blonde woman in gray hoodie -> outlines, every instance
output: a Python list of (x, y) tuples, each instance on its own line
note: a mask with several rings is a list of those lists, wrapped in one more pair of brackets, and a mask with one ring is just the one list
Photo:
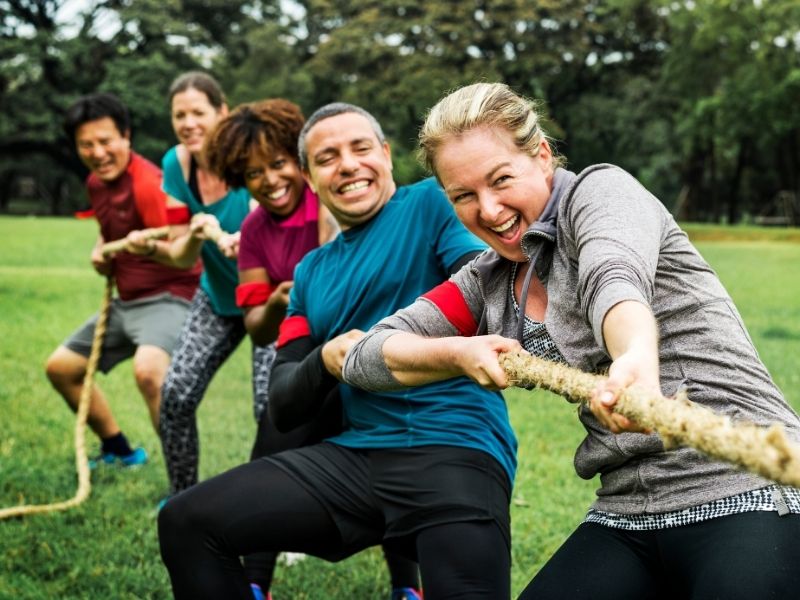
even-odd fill
[(662, 205), (633, 176), (613, 165), (596, 165), (576, 174), (564, 169), (541, 129), (534, 105), (501, 84), (480, 83), (462, 88), (446, 96), (431, 110), (420, 134), (420, 154), (446, 191), (461, 222), (492, 248), (407, 308), (380, 322), (348, 353), (343, 374), (347, 383), (370, 390), (397, 389), (464, 375), (491, 389), (509, 386), (497, 354), (520, 349), (591, 372), (608, 370), (608, 380), (579, 414), (587, 432), (574, 457), (578, 476), (588, 479), (600, 473), (599, 496), (580, 525), (527, 587), (520, 598), (618, 599), (795, 597), (800, 586), (800, 571), (792, 563), (800, 551), (800, 493), (704, 457), (688, 447), (667, 451), (658, 435), (646, 432), (611, 410), (621, 389), (635, 383), (670, 397), (683, 388), (694, 401), (721, 413), (763, 424), (780, 422), (794, 439), (800, 438), (800, 423), (761, 362), (737, 310), (720, 281)]

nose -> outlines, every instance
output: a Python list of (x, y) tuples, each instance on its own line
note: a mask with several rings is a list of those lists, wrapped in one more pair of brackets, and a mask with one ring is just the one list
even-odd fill
[(488, 191), (479, 194), (478, 199), (480, 215), (480, 219), (488, 223), (494, 223), (503, 210), (503, 208), (496, 195)]
[(353, 152), (345, 150), (347, 151), (342, 152), (339, 167), (341, 172), (346, 173), (351, 173), (357, 171), (359, 167), (359, 163), (356, 156)]
[(278, 174), (276, 170), (269, 168), (265, 168), (264, 171), (266, 183), (267, 183), (269, 187), (276, 187), (279, 181)]
[(94, 144), (91, 148), (89, 154), (94, 159), (101, 159), (105, 156), (106, 152), (105, 147), (101, 144)]

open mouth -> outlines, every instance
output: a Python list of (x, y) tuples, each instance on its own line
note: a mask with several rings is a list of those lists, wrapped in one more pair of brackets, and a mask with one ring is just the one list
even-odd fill
[(268, 194), (268, 197), (272, 200), (276, 200), (280, 198), (285, 195), (288, 191), (288, 187), (284, 187), (280, 189), (275, 191)]
[(344, 185), (340, 187), (338, 191), (343, 194), (350, 192), (355, 191), (361, 190), (367, 188), (370, 184), (370, 180), (359, 180)]
[(494, 227), (490, 227), (490, 229), (503, 239), (512, 239), (517, 232), (520, 219), (520, 215), (518, 214), (499, 225)]

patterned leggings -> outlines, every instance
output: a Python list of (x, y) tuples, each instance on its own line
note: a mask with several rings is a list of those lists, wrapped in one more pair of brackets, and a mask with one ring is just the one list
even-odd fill
[[(199, 444), (197, 430), (196, 411), (214, 374), (239, 345), (246, 334), (242, 317), (224, 317), (214, 313), (206, 293), (198, 288), (180, 335), (162, 390), (160, 417), (160, 436), (170, 483), (171, 495), (198, 483)], [(269, 375), (275, 355), (274, 344), (266, 347), (253, 346), (252, 356), (254, 411), (257, 422), (266, 407)]]

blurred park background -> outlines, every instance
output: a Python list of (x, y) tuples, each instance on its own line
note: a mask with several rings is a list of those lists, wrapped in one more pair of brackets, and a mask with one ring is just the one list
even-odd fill
[(683, 221), (800, 225), (800, 3), (796, 0), (439, 0), (428, 2), (413, 0), (0, 0), (0, 214), (68, 214), (85, 206), (82, 169), (59, 129), (64, 108), (80, 95), (99, 90), (117, 93), (132, 109), (134, 148), (156, 162), (174, 142), (165, 95), (172, 78), (185, 70), (202, 68), (220, 79), (232, 104), (281, 95), (300, 104), (307, 114), (323, 103), (339, 99), (362, 105), (379, 117), (394, 147), (398, 182), (407, 183), (423, 175), (412, 154), (416, 132), (426, 110), (449, 89), (478, 80), (504, 81), (520, 92), (540, 100), (549, 118), (547, 128), (574, 171), (596, 162), (618, 163), (642, 180)]
[[(157, 163), (174, 141), (165, 94), (173, 77), (198, 67), (214, 74), (227, 90), (230, 105), (268, 97), (284, 97), (299, 103), (307, 114), (323, 103), (339, 99), (362, 105), (379, 117), (393, 145), (397, 181), (407, 184), (423, 175), (413, 156), (416, 132), (426, 110), (449, 89), (478, 80), (501, 81), (540, 101), (548, 116), (547, 129), (574, 171), (596, 162), (615, 162), (639, 177), (682, 221), (706, 221), (685, 227), (730, 291), (767, 366), (795, 409), (800, 409), (800, 372), (796, 367), (800, 337), (800, 229), (756, 225), (800, 225), (800, 3), (796, 0), (560, 0), (273, 0), (0, 0), (0, 315), (0, 405), (4, 412), (0, 441), (0, 507), (68, 498), (74, 488), (72, 442), (74, 418), (46, 382), (42, 366), (47, 354), (100, 303), (102, 283), (86, 262), (97, 225), (85, 221), (5, 215), (67, 215), (88, 205), (82, 183), (85, 174), (59, 129), (64, 109), (80, 95), (98, 90), (117, 93), (132, 109), (134, 148)], [(136, 472), (106, 470), (93, 475), (94, 492), (87, 504), (67, 513), (0, 523), (0, 598), (169, 598), (169, 585), (158, 555), (154, 508), (166, 491), (166, 478), (157, 440), (124, 366), (101, 380), (126, 428), (152, 452), (152, 464)], [(514, 390), (506, 395), (520, 442), (520, 468), (512, 503), (514, 546), (513, 589), (518, 593), (582, 518), (597, 485), (575, 477), (571, 456), (583, 434), (572, 407), (546, 393)], [(246, 460), (253, 437), (247, 344), (218, 375), (200, 411), (203, 479)], [(311, 559), (277, 572), (276, 599), (379, 598), (389, 595), (380, 553), (375, 549), (337, 566)]]

